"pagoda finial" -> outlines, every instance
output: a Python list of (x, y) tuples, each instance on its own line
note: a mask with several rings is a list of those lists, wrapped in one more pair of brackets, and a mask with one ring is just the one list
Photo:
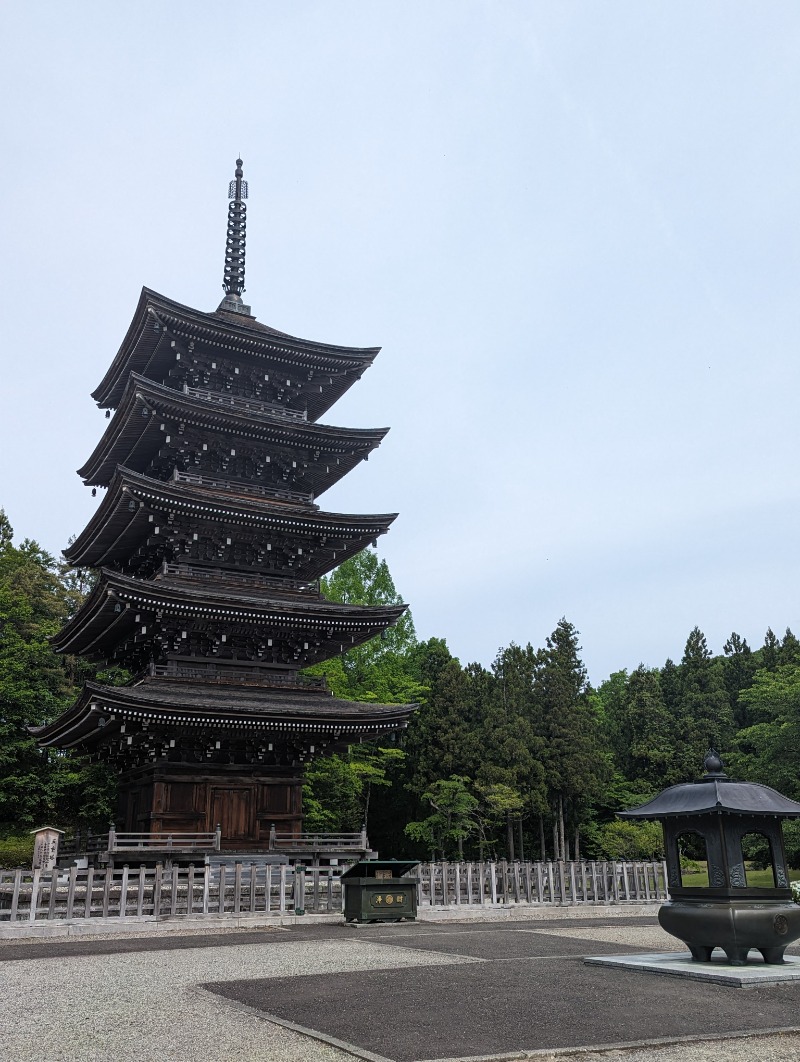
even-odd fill
[(229, 204), (223, 288), (226, 294), (218, 309), (228, 312), (250, 315), (250, 307), (243, 303), (241, 296), (245, 289), (246, 206), (244, 201), (248, 196), (248, 184), (243, 178), (243, 159), (237, 158), (234, 178), (229, 185)]

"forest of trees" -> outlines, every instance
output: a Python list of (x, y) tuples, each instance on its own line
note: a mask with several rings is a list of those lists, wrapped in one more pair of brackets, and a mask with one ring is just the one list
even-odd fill
[[(723, 753), (729, 775), (771, 785), (800, 800), (800, 643), (789, 629), (779, 638), (770, 629), (757, 649), (732, 632), (720, 655), (713, 655), (698, 627), (689, 633), (681, 660), (614, 673), (597, 687), (589, 685), (575, 626), (562, 617), (542, 647), (512, 644), (499, 650), (490, 668), (456, 660), (442, 637), (418, 641), (410, 612), (386, 634), (312, 670), (325, 674), (336, 696), (387, 703), (420, 703), (407, 730), (379, 743), (355, 744), (347, 754), (319, 758), (308, 767), (304, 798), (306, 828), (353, 832), (367, 822), (371, 843), (387, 856), (459, 858), (490, 854), (515, 858), (644, 857), (661, 853), (661, 832), (657, 824), (622, 823), (614, 812), (642, 803), (663, 787), (698, 777), (706, 750), (713, 746)], [(38, 750), (26, 727), (53, 718), (70, 704), (83, 680), (98, 673), (86, 662), (53, 654), (47, 640), (76, 609), (89, 584), (84, 573), (69, 570), (31, 540), (15, 545), (11, 525), (0, 509), (0, 837), (23, 833), (40, 824), (106, 826), (114, 808), (114, 778), (104, 767), (86, 765), (69, 755)], [(366, 605), (400, 601), (385, 561), (367, 549), (323, 579), (323, 591), (334, 600)], [(800, 860), (800, 831), (788, 826), (789, 857)], [(124, 682), (128, 676), (99, 672), (102, 682)]]

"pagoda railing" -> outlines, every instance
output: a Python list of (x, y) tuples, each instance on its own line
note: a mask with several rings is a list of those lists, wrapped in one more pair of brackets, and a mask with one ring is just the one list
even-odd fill
[(182, 472), (176, 468), (172, 476), (175, 482), (192, 484), (206, 488), (222, 489), (235, 493), (251, 494), (263, 497), (276, 498), (280, 500), (307, 504), (313, 502), (313, 493), (307, 493), (281, 489), (268, 488), (258, 484), (248, 483), (222, 478), (202, 476), (198, 474)]
[(172, 661), (165, 664), (151, 664), (147, 672), (151, 676), (209, 681), (217, 683), (248, 684), (256, 684), (268, 687), (289, 688), (310, 688), (327, 690), (327, 682), (325, 676), (304, 675), (294, 672), (268, 672), (264, 669), (252, 668), (218, 668), (212, 664), (205, 666), (193, 666)]
[(254, 412), (260, 412), (290, 418), (296, 420), (307, 421), (307, 412), (292, 410), (280, 405), (203, 389), (195, 388), (184, 385), (184, 394), (207, 401), (225, 405), (235, 409)]
[(213, 581), (233, 581), (248, 585), (273, 588), (277, 590), (308, 591), (320, 592), (319, 580), (306, 580), (268, 575), (260, 572), (237, 571), (194, 565), (188, 565), (163, 562), (161, 570), (162, 574), (177, 576), (187, 575), (195, 578)]
[(324, 854), (336, 852), (340, 854), (351, 853), (365, 856), (370, 850), (366, 827), (365, 825), (359, 833), (347, 833), (337, 834), (318, 832), (287, 833), (277, 832), (274, 825), (270, 829), (269, 842), (269, 851), (282, 851), (294, 854)]

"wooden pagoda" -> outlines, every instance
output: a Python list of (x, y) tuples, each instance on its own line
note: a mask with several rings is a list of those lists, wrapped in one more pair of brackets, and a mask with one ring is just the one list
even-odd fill
[(357, 703), (334, 698), (321, 678), (304, 676), (303, 669), (365, 642), (396, 622), (407, 606), (366, 607), (333, 603), (320, 594), (318, 579), (386, 532), (397, 514), (359, 516), (321, 511), (315, 500), (379, 445), (388, 429), (360, 430), (322, 425), (318, 420), (372, 363), (380, 348), (346, 348), (297, 339), (258, 323), (244, 302), (246, 184), (240, 159), (231, 183), (223, 301), (214, 313), (196, 311), (144, 288), (125, 340), (93, 397), (110, 418), (106, 432), (79, 473), (88, 486), (107, 489), (92, 520), (64, 554), (72, 565), (97, 569), (97, 583), (78, 612), (53, 640), (56, 650), (128, 669), (136, 678), (123, 688), (88, 681), (71, 709), (35, 732), (41, 747), (73, 748), (120, 770), (118, 829), (136, 832), (211, 832), (220, 824), (223, 850), (266, 849), (271, 827), (296, 835), (302, 828), (302, 767), (310, 758), (404, 727), (415, 706)]

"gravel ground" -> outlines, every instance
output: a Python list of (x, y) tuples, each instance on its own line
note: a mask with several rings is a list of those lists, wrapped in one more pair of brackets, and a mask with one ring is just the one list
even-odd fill
[(298, 943), (275, 943), (197, 948), (187, 951), (154, 951), (109, 955), (13, 960), (0, 964), (0, 1057), (7, 1062), (149, 1062), (231, 1062), (339, 1062), (353, 1056), (282, 1027), (196, 987), (204, 982), (394, 968), (464, 962), (441, 954), (349, 940), (342, 942), (321, 940)]
[[(266, 1019), (254, 1011), (198, 987), (206, 983), (438, 966), (482, 960), (437, 950), (436, 933), (424, 933), (424, 947), (408, 947), (379, 940), (370, 941), (344, 931), (340, 940), (329, 931), (287, 940), (288, 932), (271, 932), (259, 941), (174, 948), (91, 954), (61, 954), (56, 957), (7, 958), (0, 966), (0, 1059), (9, 1062), (196, 1062), (344, 1062), (354, 1055)], [(522, 1052), (493, 1057), (506, 1060), (528, 1058), (546, 1062), (603, 1062), (614, 1059), (630, 1062), (769, 1062), (794, 1062), (800, 1058), (800, 1032), (606, 1049)], [(557, 935), (652, 950), (680, 949), (682, 945), (652, 925), (558, 926)], [(524, 934), (555, 931), (525, 928)], [(476, 1059), (478, 1053), (458, 1059)]]
[(582, 1052), (578, 1053), (539, 1054), (534, 1056), (538, 1062), (566, 1062), (570, 1059), (580, 1062), (609, 1062), (614, 1059), (623, 1062), (687, 1062), (687, 1058), (694, 1062), (795, 1062), (800, 1056), (800, 1034), (779, 1034), (772, 1036), (746, 1037), (738, 1039), (685, 1042), (655, 1047)]

